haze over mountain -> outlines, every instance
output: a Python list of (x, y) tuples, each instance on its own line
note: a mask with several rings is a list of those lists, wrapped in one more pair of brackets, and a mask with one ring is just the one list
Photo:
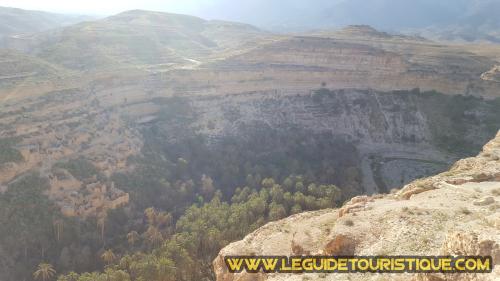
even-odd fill
[(12, 36), (26, 34), (31, 34), (77, 23), (85, 20), (89, 20), (95, 18), (90, 16), (68, 15), (37, 11), (24, 10), (15, 8), (0, 7), (0, 39), (5, 36)]
[[(189, 14), (208, 19), (224, 20), (251, 24), (266, 30), (285, 32), (305, 31), (315, 29), (323, 29), (340, 28), (347, 25), (364, 24), (372, 26), (380, 30), (401, 33), (412, 33), (445, 40), (471, 41), (482, 40), (500, 42), (500, 25), (497, 19), (500, 18), (500, 0), (421, 0), (417, 1), (407, 0), (316, 0), (305, 3), (301, 0), (244, 0), (240, 1), (218, 0), (209, 1), (203, 0), (189, 0), (182, 4), (173, 2), (158, 3), (147, 1), (143, 3), (117, 3), (113, 6), (115, 11), (125, 10), (136, 5), (138, 9), (153, 9), (165, 12)], [(4, 31), (0, 31), (0, 35), (17, 32), (14, 28), (18, 28), (22, 31), (39, 31), (49, 28), (81, 21), (84, 17), (56, 15), (40, 12), (32, 12), (33, 18), (26, 20), (27, 12), (10, 9), (4, 9), (4, 15), (2, 19), (10, 21), (4, 25)], [(81, 13), (90, 12), (86, 9), (78, 10), (75, 7), (74, 13)], [(105, 13), (110, 10), (96, 10), (95, 13)], [(55, 4), (47, 6), (54, 8)]]
[(219, 0), (211, 3), (203, 12), (197, 15), (250, 23), (266, 29), (286, 32), (291, 31), (303, 31), (309, 29), (322, 29), (355, 24), (366, 24), (382, 30), (396, 32), (409, 31), (446, 39), (457, 39), (470, 41), (477, 40), (484, 40), (499, 41), (500, 19), (500, 1), (496, 0), (372, 0), (338, 0), (334, 1), (322, 0), (308, 1), (305, 5), (304, 1), (296, 0), (289, 1), (285, 0), (266, 1), (262, 0), (245, 0), (236, 2), (227, 0)]
[(209, 56), (215, 52), (242, 45), (247, 42), (263, 37), (266, 33), (250, 25), (220, 21), (208, 21), (192, 16), (137, 10), (122, 13), (99, 20), (81, 23), (61, 29), (18, 38), (8, 38), (3, 41), (4, 47), (21, 50), (56, 64), (62, 65), (70, 69), (88, 69), (116, 67), (122, 65), (161, 65), (168, 68), (174, 64), (185, 63), (196, 64), (196, 60)]

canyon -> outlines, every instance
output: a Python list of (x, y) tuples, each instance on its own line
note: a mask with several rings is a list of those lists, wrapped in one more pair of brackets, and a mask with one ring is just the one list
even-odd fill
[[(148, 158), (163, 178), (163, 166), (175, 161), (176, 173), (181, 175), (183, 165), (188, 165), (200, 175), (194, 181), (209, 178), (229, 199), (236, 187), (246, 185), (245, 178), (277, 177), (283, 179), (292, 174), (303, 174), (340, 187), (343, 200), (352, 200), (341, 209), (356, 223), (352, 229), (339, 223), (338, 210), (325, 210), (301, 214), (270, 224), (222, 250), (221, 255), (246, 253), (252, 251), (265, 254), (267, 249), (288, 255), (290, 246), (285, 242), (275, 249), (263, 237), (291, 241), (290, 233), (298, 232), (299, 242), (312, 251), (320, 251), (323, 244), (339, 233), (348, 233), (363, 243), (356, 243), (356, 253), (380, 253), (402, 242), (394, 238), (419, 234), (415, 226), (424, 221), (437, 237), (424, 246), (415, 242), (410, 253), (434, 253), (460, 218), (470, 219), (467, 230), (477, 226), (480, 233), (495, 232), (497, 211), (464, 203), (463, 198), (480, 199), (497, 190), (498, 172), (498, 137), (489, 143), (478, 157), (460, 161), (447, 171), (456, 160), (477, 154), (483, 145), (495, 137), (500, 125), (500, 49), (497, 45), (453, 44), (432, 41), (418, 36), (395, 35), (378, 31), (368, 26), (354, 25), (335, 31), (320, 31), (294, 35), (270, 33), (245, 24), (205, 20), (195, 17), (137, 10), (106, 18), (33, 34), (0, 38), (0, 104), (0, 193), (4, 193), (17, 183), (35, 172), (48, 181), (49, 188), (44, 192), (66, 218), (105, 220), (109, 211), (138, 205), (128, 182), (119, 181), (120, 176), (135, 173), (143, 160)], [(385, 239), (376, 244), (369, 231), (371, 218), (391, 219), (375, 231)], [(225, 273), (218, 257), (215, 266), (219, 280), (254, 280), (247, 276), (232, 276)], [(461, 203), (472, 209), (472, 215), (453, 215), (451, 206)], [(187, 190), (193, 183), (179, 175), (176, 184)], [(402, 220), (408, 225), (396, 237), (394, 232)], [(294, 226), (311, 230), (309, 234), (298, 230), (280, 231)], [(394, 211), (405, 207), (422, 216)], [(451, 219), (444, 229), (436, 230), (444, 218)], [(211, 160), (226, 155), (229, 164)], [(493, 216), (483, 222), (475, 218), (482, 215)], [(230, 164), (231, 172), (220, 170)], [(286, 280), (272, 275), (269, 280)], [(286, 175), (277, 168), (286, 166)], [(499, 239), (480, 235), (480, 239)], [(474, 167), (470, 172), (462, 165)], [(313, 233), (321, 238), (309, 239)]]
[[(2, 163), (1, 183), (5, 185), (27, 171), (41, 169), (44, 175), (52, 177), (51, 168), (55, 162), (83, 157), (107, 176), (129, 169), (126, 162), (129, 156), (140, 154), (143, 138), (139, 132), (141, 127), (157, 124), (168, 128), (173, 142), (182, 142), (182, 135), (200, 135), (207, 139), (207, 144), (212, 145), (225, 138), (257, 140), (252, 128), (277, 132), (308, 131), (311, 138), (315, 135), (328, 134), (330, 138), (355, 146), (352, 160), (362, 179), (351, 194), (386, 192), (419, 177), (443, 170), (457, 158), (474, 152), (495, 133), (498, 122), (498, 83), (493, 77), (497, 60), (456, 46), (447, 46), (415, 37), (395, 36), (364, 26), (352, 26), (337, 32), (324, 32), (308, 36), (279, 36), (257, 31), (245, 26), (224, 24), (256, 35), (250, 38), (258, 43), (252, 46), (238, 40), (212, 47), (212, 52), (201, 56), (199, 50), (191, 50), (192, 59), (182, 61), (176, 60), (165, 70), (162, 63), (134, 62), (134, 67), (119, 64), (109, 69), (88, 65), (84, 71), (75, 70), (75, 65), (65, 62), (55, 65), (45, 51), (30, 51), (38, 65), (50, 67), (51, 71), (36, 71), (34, 75), (22, 76), (30, 67), (4, 61), (5, 66), (14, 72), (2, 79), (5, 85), (0, 96), (2, 100), (1, 137), (20, 139), (13, 147), (23, 155), (23, 161)], [(108, 30), (126, 21), (137, 23), (138, 28), (157, 22), (189, 34), (191, 26), (208, 25), (195, 18), (135, 11), (88, 24), (92, 29), (80, 24), (79, 30), (64, 29), (68, 36), (80, 36), (80, 30), (97, 38), (107, 38)], [(156, 120), (164, 112), (170, 110), (168, 100), (181, 99), (185, 105), (184, 112), (176, 112), (176, 118), (190, 117), (184, 128), (174, 121)], [(51, 188), (51, 193), (64, 208), (68, 208), (62, 186)], [(455, 139), (462, 143), (452, 143), (458, 150), (450, 151), (446, 146)], [(44, 50), (52, 48), (49, 43), (42, 43)], [(71, 68), (63, 76), (58, 73), (66, 68)], [(68, 46), (55, 40), (54, 46)], [(59, 78), (49, 80), (43, 73)], [(455, 107), (462, 107), (463, 112), (454, 112)], [(123, 57), (138, 55), (125, 53)]]

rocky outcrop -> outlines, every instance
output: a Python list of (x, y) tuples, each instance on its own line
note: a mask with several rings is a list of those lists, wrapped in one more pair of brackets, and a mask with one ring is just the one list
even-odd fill
[[(240, 241), (232, 243), (220, 251), (219, 255), (214, 262), (214, 268), (218, 281), (253, 280), (256, 276), (246, 273), (230, 274), (225, 271), (225, 265), (219, 261), (225, 256), (253, 254), (260, 255), (292, 255), (291, 248), (285, 245), (292, 243), (313, 254), (399, 255), (491, 255), (495, 264), (500, 264), (500, 203), (500, 180), (496, 177), (500, 171), (500, 162), (497, 156), (500, 151), (500, 131), (496, 137), (487, 144), (478, 156), (458, 161), (448, 172), (416, 181), (391, 194), (356, 197), (339, 209), (303, 213), (265, 225)], [(492, 274), (465, 274), (461, 275), (427, 274), (380, 275), (354, 274), (262, 274), (257, 278), (268, 280), (345, 280), (443, 280), (498, 280), (500, 276), (500, 268), (496, 268)]]
[(351, 200), (344, 204), (345, 205), (341, 208), (339, 210), (338, 216), (341, 217), (347, 214), (355, 212), (361, 210), (365, 208), (369, 202), (373, 202), (373, 198), (369, 196), (363, 195), (365, 196), (358, 196), (351, 199)]
[[(246, 140), (254, 138), (252, 130), (287, 131), (308, 130), (309, 134), (326, 135), (351, 143), (358, 149), (363, 173), (363, 184), (366, 193), (387, 192), (423, 175), (435, 174), (445, 169), (459, 157), (443, 146), (442, 140), (447, 143), (450, 138), (458, 138), (468, 147), (476, 147), (476, 151), (495, 134), (494, 130), (485, 134), (487, 119), (498, 119), (496, 108), (487, 106), (488, 102), (473, 98), (459, 97), (453, 98), (440, 94), (425, 93), (418, 90), (382, 92), (371, 90), (359, 90), (355, 89), (333, 90), (324, 88), (317, 90), (279, 90), (234, 94), (226, 96), (205, 96), (185, 97), (192, 116), (196, 116), (191, 126), (197, 133), (215, 141), (229, 137)], [(459, 119), (451, 113), (456, 108), (465, 106), (472, 116)], [(463, 130), (457, 133), (441, 127), (455, 128), (452, 122), (460, 122)], [(486, 125), (479, 127), (472, 121), (476, 118)], [(176, 130), (174, 125), (168, 131)], [(458, 144), (451, 147), (458, 148)]]
[[(466, 183), (500, 182), (500, 132), (496, 137), (485, 145), (482, 152), (478, 156), (464, 159), (458, 161), (453, 165), (449, 171), (427, 178), (418, 180), (403, 187), (397, 196), (404, 199), (408, 199), (417, 194), (430, 190), (446, 186), (462, 185)], [(473, 201), (474, 205), (489, 205), (496, 201), (491, 197), (487, 197), (480, 200)]]
[[(469, 232), (456, 232), (448, 234), (441, 248), (441, 255), (446, 256), (492, 256), (497, 266), (500, 262), (500, 247), (497, 242), (490, 240), (486, 240), (478, 241), (478, 234), (473, 231)], [(431, 281), (435, 280), (452, 281), (464, 281), (485, 280), (492, 276), (485, 276), (482, 274), (471, 274), (420, 274), (414, 279), (417, 281)]]
[(500, 84), (500, 65), (495, 65), (494, 67), (481, 75), (481, 79), (489, 81), (499, 82)]
[[(162, 112), (172, 110), (172, 100), (167, 98), (164, 102), (158, 102), (159, 98), (142, 102), (146, 94), (138, 92), (139, 86), (117, 86), (110, 82), (112, 91), (101, 85), (85, 91), (75, 89), (70, 91), (58, 92), (20, 104), (15, 103), (7, 107), (12, 114), (0, 115), (2, 123), (16, 125), (0, 131), (0, 138), (18, 137), (22, 140), (16, 145), (25, 160), (19, 163), (7, 163), (1, 167), (0, 182), (4, 184), (29, 170), (40, 168), (46, 172), (56, 162), (79, 157), (87, 158), (103, 175), (109, 176), (116, 172), (130, 169), (126, 161), (129, 156), (140, 153), (143, 141), (136, 127), (160, 124), (168, 129), (170, 138), (164, 141), (180, 142), (185, 135), (182, 130), (188, 129), (214, 143), (225, 138), (233, 138), (237, 140), (258, 141), (260, 131), (270, 133), (281, 131), (296, 135), (299, 129), (309, 138), (327, 135), (334, 140), (349, 144), (357, 150), (349, 156), (356, 167), (362, 171), (363, 191), (352, 187), (351, 194), (386, 192), (412, 180), (420, 175), (435, 173), (443, 170), (456, 158), (456, 154), (440, 147), (439, 139), (455, 135), (472, 147), (477, 147), (490, 136), (487, 123), (496, 118), (497, 110), (485, 101), (478, 98), (452, 98), (444, 95), (423, 93), (418, 90), (385, 92), (352, 89), (338, 90), (321, 89), (304, 91), (267, 91), (219, 96), (187, 96), (180, 99), (185, 106), (177, 117), (191, 122), (183, 123), (174, 118), (159, 123)], [(449, 108), (438, 107), (434, 101), (444, 100), (452, 108), (469, 103), (467, 113), (472, 117), (461, 122), (463, 130), (447, 132), (439, 127), (450, 127), (455, 120)], [(422, 185), (402, 197), (430, 189), (432, 185)], [(476, 122), (485, 123), (482, 127), (477, 127)]]
[(337, 235), (331, 240), (326, 244), (322, 252), (322, 254), (328, 255), (339, 256), (351, 256), (355, 253), (356, 241), (349, 236), (342, 234), (338, 234), (340, 235)]
[(419, 87), (424, 90), (435, 90), (448, 94), (463, 94), (483, 96), (492, 98), (498, 96), (497, 83), (488, 79), (482, 79), (481, 74), (490, 70), (497, 62), (459, 48), (451, 47), (416, 38), (401, 36), (394, 36), (365, 28), (355, 32), (346, 31), (308, 36), (301, 36), (277, 38), (247, 51), (205, 64), (193, 71), (173, 71), (170, 76), (175, 86), (189, 91), (207, 94), (228, 94), (276, 89), (276, 84), (286, 90), (309, 89), (325, 84), (332, 89), (354, 88), (359, 89), (373, 89), (381, 91), (398, 90), (407, 90)]

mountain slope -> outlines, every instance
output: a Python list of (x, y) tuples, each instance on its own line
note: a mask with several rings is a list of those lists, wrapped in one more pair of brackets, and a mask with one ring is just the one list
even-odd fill
[(241, 1), (237, 3), (226, 0), (218, 0), (211, 3), (201, 16), (243, 21), (271, 30), (288, 31), (292, 30), (299, 31), (337, 27), (354, 24), (367, 24), (386, 31), (399, 32), (409, 30), (443, 39), (464, 40), (468, 41), (481, 40), (496, 41), (500, 39), (498, 31), (499, 30), (500, 4), (498, 0), (441, 0), (437, 1), (427, 0), (414, 1), (410, 0), (372, 0), (368, 1), (360, 0), (318, 0), (310, 4), (300, 0), (288, 1), (259, 1), (251, 0)]
[(22, 10), (22, 9), (4, 7), (0, 7), (0, 38), (7, 36), (18, 36), (22, 34), (30, 34), (56, 28), (73, 24), (86, 20), (91, 19), (91, 17), (86, 16), (68, 15), (58, 14), (39, 11)]
[(498, 31), (500, 24), (497, 20), (500, 16), (500, 2), (493, 0), (477, 0), (473, 1), (455, 0), (443, 0), (439, 1), (423, 0), (418, 1), (404, 0), (376, 0), (372, 1), (350, 0), (341, 3), (325, 11), (322, 15), (324, 20), (323, 24), (328, 22), (336, 25), (359, 24), (367, 24), (383, 30), (408, 31), (439, 39), (471, 41), (480, 40), (499, 42), (500, 38)]
[(24, 42), (10, 42), (10, 45), (28, 52), (48, 61), (71, 69), (82, 70), (110, 68), (129, 66), (159, 66), (167, 68), (177, 64), (195, 65), (215, 52), (238, 46), (250, 41), (263, 37), (266, 33), (246, 24), (217, 21), (207, 21), (197, 17), (139, 10), (126, 12), (100, 20), (82, 23), (65, 28), (61, 30), (36, 35), (30, 38), (23, 38)]
[(267, 224), (239, 241), (231, 244), (223, 249), (214, 261), (214, 267), (218, 281), (267, 280), (337, 280), (346, 276), (350, 280), (497, 280), (500, 276), (500, 268), (496, 268), (493, 273), (476, 276), (454, 274), (447, 276), (439, 274), (417, 276), (405, 275), (335, 274), (308, 274), (304, 275), (270, 274), (231, 274), (227, 272), (223, 259), (224, 256), (246, 255), (299, 255), (309, 252), (313, 254), (344, 255), (480, 255), (491, 255), (495, 264), (500, 264), (500, 165), (500, 131), (495, 138), (487, 144), (478, 156), (458, 161), (449, 171), (435, 176), (415, 181), (393, 194), (355, 197), (341, 208), (298, 214), (283, 220)]
[(294, 90), (315, 88), (325, 84), (329, 89), (356, 88), (370, 88), (384, 91), (419, 88), (427, 90), (434, 90), (449, 94), (478, 95), (496, 97), (498, 84), (490, 80), (481, 79), (482, 73), (489, 71), (498, 62), (485, 56), (479, 56), (462, 48), (433, 42), (419, 37), (393, 35), (378, 31), (368, 26), (350, 26), (336, 32), (321, 32), (299, 36), (286, 36), (258, 45), (251, 49), (225, 57), (212, 63), (203, 65), (190, 73), (181, 72), (173, 74), (177, 81), (190, 80), (190, 84), (182, 83), (193, 89), (199, 88), (216, 87), (218, 93), (225, 92), (267, 90), (275, 89), (276, 85)]
[(34, 77), (33, 76), (42, 78), (47, 79), (53, 78), (55, 73), (57, 72), (57, 69), (51, 66), (45, 62), (18, 52), (11, 50), (0, 49), (0, 85), (5, 86), (4, 82), (10, 79), (18, 79), (30, 77)]

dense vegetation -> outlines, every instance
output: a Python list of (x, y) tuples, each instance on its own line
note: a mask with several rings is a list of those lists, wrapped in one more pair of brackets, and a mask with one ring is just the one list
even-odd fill
[[(2, 261), (14, 265), (21, 263), (33, 265), (44, 256), (51, 255), (48, 251), (53, 241), (52, 226), (54, 205), (42, 193), (47, 186), (47, 183), (39, 178), (36, 174), (28, 175), (12, 184), (8, 190), (0, 196), (0, 238), (1, 252), (10, 253), (10, 259)], [(14, 267), (19, 275), (27, 268), (22, 268)]]
[(302, 174), (307, 181), (335, 184), (343, 189), (346, 197), (361, 193), (358, 151), (354, 143), (335, 136), (330, 132), (318, 133), (306, 128), (291, 124), (283, 124), (278, 128), (271, 128), (266, 124), (261, 123), (247, 124), (238, 127), (238, 136), (229, 135), (213, 140), (195, 133), (190, 125), (193, 113), (187, 101), (179, 98), (163, 98), (154, 101), (162, 106), (157, 122), (140, 127), (145, 143), (143, 150), (143, 156), (132, 160), (145, 170), (143, 174), (149, 172), (149, 178), (169, 178), (170, 182), (192, 180), (196, 182), (204, 174), (211, 178), (227, 200), (232, 196), (235, 186), (247, 186), (255, 188), (263, 178), (271, 177), (282, 182), (289, 174)]
[(71, 269), (79, 271), (93, 270), (101, 266), (101, 262), (95, 258), (95, 254), (103, 247), (103, 241), (100, 236), (100, 232), (95, 219), (81, 220), (63, 217), (60, 212), (58, 207), (46, 196), (45, 192), (48, 187), (47, 180), (35, 173), (21, 177), (12, 182), (5, 193), (0, 193), (0, 243), (0, 262), (8, 265), (12, 270), (12, 280), (30, 280), (31, 275), (38, 263), (42, 261), (48, 261), (59, 269)]
[[(288, 128), (277, 132), (270, 130), (254, 130), (246, 132), (252, 136), (244, 142), (228, 138), (215, 145), (189, 131), (185, 132), (183, 143), (165, 142), (172, 119), (179, 117), (165, 114), (162, 122), (140, 128), (145, 140), (142, 155), (130, 158), (128, 162), (136, 167), (133, 172), (115, 174), (107, 180), (87, 159), (81, 158), (55, 163), (52, 170), (64, 169), (80, 180), (96, 176), (101, 179), (112, 181), (131, 196), (131, 203), (124, 208), (109, 211), (103, 223), (95, 218), (81, 219), (64, 217), (44, 192), (48, 185), (45, 179), (35, 174), (16, 180), (0, 198), (1, 223), (7, 227), (2, 229), (0, 244), (10, 247), (1, 250), (13, 254), (0, 256), (8, 258), (0, 262), (12, 264), (14, 268), (12, 275), (16, 280), (54, 280), (63, 273), (61, 280), (142, 280), (167, 280), (164, 276), (174, 276), (175, 280), (192, 280), (213, 279), (210, 263), (221, 247), (242, 237), (266, 222), (302, 211), (333, 207), (359, 190), (360, 174), (357, 168), (356, 150), (352, 145), (327, 136), (316, 137), (308, 132)], [(100, 274), (92, 273), (78, 275), (74, 272), (104, 271)], [(195, 263), (203, 264), (193, 270)], [(345, 188), (341, 191), (334, 183)]]
[(160, 131), (153, 135), (154, 128), (146, 130), (145, 134), (150, 134), (143, 150), (144, 156), (130, 159), (136, 166), (136, 174), (117, 174), (111, 178), (121, 188), (130, 193), (134, 203), (142, 209), (152, 206), (163, 208), (177, 215), (181, 215), (175, 210), (182, 210), (180, 202), (198, 202), (198, 195), (206, 199), (213, 195), (214, 189), (209, 186), (213, 185), (221, 190), (224, 199), (230, 199), (236, 186), (246, 186), (256, 189), (264, 178), (270, 177), (282, 182), (289, 174), (302, 174), (305, 181), (333, 184), (344, 188), (343, 193), (346, 198), (360, 192), (360, 174), (357, 161), (357, 152), (352, 145), (327, 136), (308, 136), (298, 130), (294, 136), (292, 131), (280, 133), (263, 132), (252, 139), (260, 142), (242, 141), (227, 138), (218, 145), (209, 147), (204, 140), (198, 137), (188, 138), (180, 144), (165, 143), (166, 136)]
[(130, 250), (124, 253), (123, 257), (119, 258), (113, 251), (107, 251), (102, 254), (102, 258), (108, 265), (103, 273), (85, 273), (80, 275), (73, 272), (57, 278), (61, 281), (114, 280), (147, 280), (151, 281), (176, 280), (196, 280), (213, 279), (211, 263), (221, 248), (230, 242), (241, 238), (248, 233), (269, 221), (279, 219), (294, 213), (323, 208), (334, 207), (340, 198), (340, 190), (332, 185), (326, 185), (304, 184), (302, 177), (289, 177), (281, 184), (276, 184), (272, 178), (264, 179), (258, 189), (252, 189), (248, 187), (237, 189), (230, 202), (225, 202), (221, 199), (222, 195), (218, 191), (209, 203), (193, 204), (177, 222), (174, 227), (170, 214), (150, 208), (144, 210), (148, 228), (142, 233), (131, 231), (127, 236)]
[[(9, 261), (16, 269), (15, 276), (21, 280), (29, 277), (36, 267), (41, 262), (37, 271), (56, 270), (61, 273), (72, 271), (92, 271), (106, 265), (105, 273), (79, 274), (72, 272), (60, 277), (59, 280), (169, 280), (164, 276), (170, 276), (171, 280), (201, 280), (212, 276), (210, 263), (221, 248), (230, 242), (241, 238), (248, 233), (267, 222), (279, 219), (294, 213), (336, 206), (342, 198), (340, 189), (333, 185), (319, 185), (305, 181), (302, 176), (289, 176), (280, 185), (270, 178), (265, 178), (254, 188), (236, 188), (230, 201), (225, 201), (221, 192), (214, 188), (206, 177), (202, 190), (213, 190), (209, 202), (199, 193), (197, 198), (198, 202), (185, 209), (184, 214), (178, 218), (161, 209), (147, 208), (138, 218), (132, 210), (117, 209), (109, 212), (104, 237), (101, 237), (101, 232), (95, 220), (83, 221), (62, 217), (58, 209), (43, 193), (48, 186), (46, 181), (35, 173), (20, 179), (10, 186), (6, 193), (0, 196), (0, 222), (3, 226), (0, 235), (0, 244), (9, 247), (1, 250), (11, 253)], [(45, 276), (43, 272), (39, 272), (39, 276)]]

